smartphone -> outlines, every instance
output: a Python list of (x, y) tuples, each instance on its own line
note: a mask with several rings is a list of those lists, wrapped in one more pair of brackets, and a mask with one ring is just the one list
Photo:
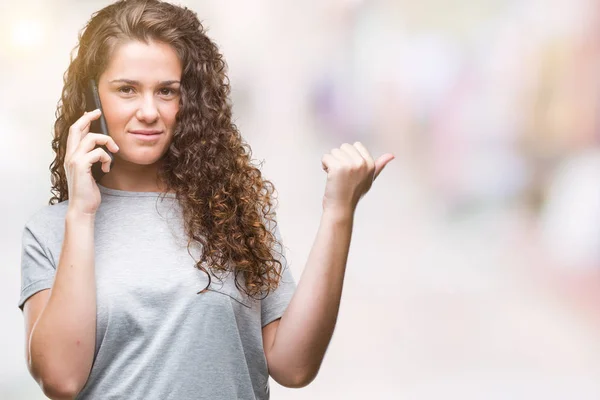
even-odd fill
[[(95, 79), (90, 79), (87, 86), (85, 95), (86, 111), (90, 112), (96, 109), (100, 109), (102, 113), (98, 119), (91, 121), (89, 132), (109, 135), (107, 125), (102, 108), (97, 85)], [(91, 171), (94, 179), (97, 183), (106, 173), (102, 170), (102, 163), (99, 161), (92, 165)], [(111, 168), (114, 160), (114, 156), (105, 145), (97, 145), (96, 148), (100, 147), (107, 152), (111, 159)]]

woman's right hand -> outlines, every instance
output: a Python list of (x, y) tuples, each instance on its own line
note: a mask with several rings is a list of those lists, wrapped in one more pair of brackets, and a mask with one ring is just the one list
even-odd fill
[(101, 148), (96, 146), (105, 145), (113, 153), (118, 152), (118, 147), (111, 136), (89, 132), (91, 121), (100, 118), (101, 110), (97, 109), (91, 112), (86, 112), (69, 128), (64, 165), (68, 186), (69, 210), (94, 216), (101, 202), (100, 191), (92, 175), (91, 168), (94, 163), (100, 161), (104, 172), (108, 173), (110, 169), (111, 159), (108, 153)]

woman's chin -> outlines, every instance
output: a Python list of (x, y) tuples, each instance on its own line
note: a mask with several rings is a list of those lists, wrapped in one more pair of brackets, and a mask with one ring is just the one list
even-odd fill
[(120, 159), (126, 162), (141, 165), (151, 165), (157, 162), (163, 157), (164, 153), (159, 152), (154, 149), (149, 149), (144, 151), (136, 149), (132, 154), (125, 154), (119, 155)]

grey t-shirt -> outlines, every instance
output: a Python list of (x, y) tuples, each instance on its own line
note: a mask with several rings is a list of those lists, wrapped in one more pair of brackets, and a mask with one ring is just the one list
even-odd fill
[[(158, 193), (121, 191), (99, 185), (102, 200), (96, 215), (95, 230), (95, 268), (97, 299), (96, 343), (93, 366), (87, 383), (76, 399), (171, 399), (175, 400), (200, 399), (269, 399), (268, 369), (262, 343), (262, 327), (281, 317), (292, 297), (296, 284), (284, 258), (285, 252), (279, 247), (273, 250), (274, 256), (285, 266), (279, 287), (262, 300), (253, 300), (236, 288), (233, 273), (220, 280), (212, 276), (211, 290), (197, 294), (209, 282), (206, 274), (194, 267), (200, 253), (200, 245), (193, 243), (188, 252), (180, 205), (172, 192), (162, 199)], [(41, 290), (51, 288), (61, 252), (68, 201), (41, 208), (30, 218), (23, 231), (21, 268), (22, 282), (19, 307), (32, 295)], [(268, 226), (280, 241), (281, 237), (277, 227)]]

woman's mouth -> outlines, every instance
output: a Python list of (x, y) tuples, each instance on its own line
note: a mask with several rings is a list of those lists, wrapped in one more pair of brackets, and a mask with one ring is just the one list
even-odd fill
[(144, 141), (153, 141), (158, 139), (163, 132), (162, 131), (154, 130), (133, 130), (135, 131), (130, 131), (131, 134), (138, 139)]

